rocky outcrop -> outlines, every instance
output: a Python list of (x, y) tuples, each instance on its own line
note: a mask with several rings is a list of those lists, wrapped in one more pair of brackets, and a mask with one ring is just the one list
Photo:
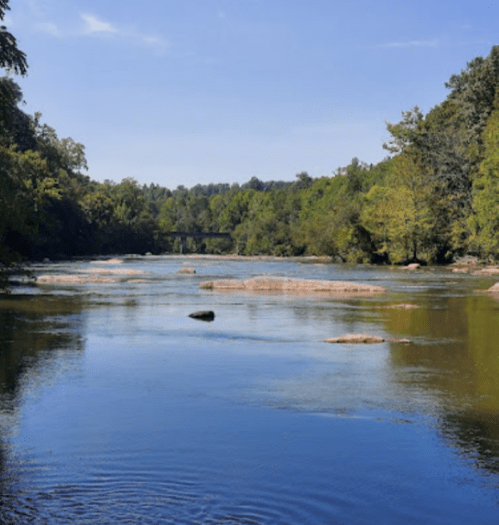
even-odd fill
[(205, 289), (225, 291), (273, 292), (279, 292), (301, 294), (314, 294), (347, 297), (365, 297), (380, 294), (386, 290), (383, 287), (352, 282), (330, 281), (320, 280), (307, 280), (272, 277), (259, 277), (244, 281), (228, 279), (226, 280), (210, 281), (206, 281), (200, 284), (200, 288)]
[(323, 342), (332, 343), (355, 344), (374, 344), (386, 342), (399, 343), (403, 343), (405, 344), (410, 343), (410, 340), (403, 338), (391, 338), (385, 339), (379, 336), (360, 334), (346, 334), (339, 337), (327, 339)]

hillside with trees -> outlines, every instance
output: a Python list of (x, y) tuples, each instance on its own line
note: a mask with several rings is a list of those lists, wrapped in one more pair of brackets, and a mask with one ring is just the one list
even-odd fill
[[(154, 184), (141, 185), (135, 180), (95, 182), (88, 176), (84, 146), (70, 138), (59, 138), (55, 130), (41, 121), (41, 114), (29, 115), (21, 111), (22, 93), (12, 74), (26, 75), (26, 57), (17, 47), (16, 39), (3, 26), (0, 32), (0, 65), (7, 73), (0, 81), (0, 261), (4, 268), (19, 261), (98, 254), (178, 252), (180, 240), (167, 235), (172, 231), (229, 232), (231, 239), (188, 239), (189, 252), (224, 254), (293, 256), (302, 255), (326, 255), (349, 262), (396, 263), (410, 262), (443, 263), (466, 254), (494, 260), (499, 258), (499, 46), (494, 46), (488, 56), (475, 58), (461, 72), (449, 78), (447, 98), (424, 115), (417, 107), (403, 113), (400, 122), (386, 124), (391, 138), (385, 146), (388, 156), (377, 165), (368, 165), (355, 158), (345, 167), (338, 168), (332, 177), (311, 178), (306, 172), (296, 175), (295, 182), (261, 181), (255, 177), (244, 185), (212, 184), (171, 190)], [(9, 1), (0, 0), (0, 19), (4, 17)]]

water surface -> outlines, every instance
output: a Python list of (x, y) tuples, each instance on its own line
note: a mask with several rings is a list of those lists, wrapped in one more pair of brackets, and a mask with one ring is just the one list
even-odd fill
[[(35, 275), (88, 275), (88, 271), (121, 270), (114, 282), (46, 285), (24, 284), (0, 300), (0, 521), (4, 523), (201, 523), (205, 524), (430, 523), (498, 523), (499, 504), (499, 300), (474, 290), (487, 288), (496, 281), (432, 268), (413, 273), (374, 267), (302, 263), (294, 261), (239, 261), (176, 257), (127, 257), (122, 264), (103, 265), (85, 261), (34, 266)], [(389, 291), (381, 297), (346, 299), (276, 294), (222, 293), (198, 289), (201, 281), (216, 278), (246, 279), (259, 275), (356, 281), (385, 286)], [(346, 333), (363, 333), (411, 339), (412, 344), (330, 345), (322, 340)], [(192, 320), (187, 314), (200, 309), (213, 309), (217, 315), (213, 323)], [(377, 308), (403, 302), (418, 305), (419, 309), (407, 310)], [(197, 274), (176, 274), (184, 266), (195, 267)]]

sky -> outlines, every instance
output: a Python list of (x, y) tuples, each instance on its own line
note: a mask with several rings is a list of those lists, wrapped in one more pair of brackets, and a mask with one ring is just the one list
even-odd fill
[(446, 82), (476, 56), (487, 56), (498, 39), (499, 2), (474, 0), (140, 0), (12, 0), (4, 22), (28, 57), (28, 76), (15, 78), (23, 90), (26, 113), (42, 112), (42, 121), (56, 129), (59, 138), (70, 137), (84, 145), (91, 178), (98, 181), (133, 178), (141, 184), (158, 184), (171, 189), (211, 183), (244, 183), (251, 179), (292, 181), (303, 170), (313, 177), (331, 176), (355, 157), (368, 164), (380, 162), (388, 154), (381, 145), (388, 140), (385, 122), (399, 122), (403, 112), (418, 106), (425, 113), (447, 97)]

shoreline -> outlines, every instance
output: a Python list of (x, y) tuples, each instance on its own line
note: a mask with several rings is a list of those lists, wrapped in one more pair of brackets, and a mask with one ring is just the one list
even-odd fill
[(474, 275), (491, 276), (499, 273), (499, 265), (475, 258), (466, 257), (451, 263), (426, 265), (417, 263), (407, 264), (403, 263), (399, 264), (351, 263), (340, 261), (335, 257), (324, 255), (285, 256), (265, 255), (214, 254), (198, 254), (194, 253), (188, 254), (169, 253), (157, 254), (138, 254), (128, 253), (126, 254), (89, 255), (47, 258), (40, 260), (31, 260), (23, 261), (10, 268), (10, 270), (27, 269), (31, 266), (38, 265), (79, 261), (113, 264), (120, 264), (128, 260), (150, 258), (160, 258), (164, 257), (179, 258), (184, 258), (188, 260), (211, 260), (252, 261), (273, 262), (288, 261), (323, 264), (356, 265), (371, 267), (384, 267), (394, 270), (424, 271), (425, 268), (442, 268), (449, 269), (455, 273), (470, 273)]

